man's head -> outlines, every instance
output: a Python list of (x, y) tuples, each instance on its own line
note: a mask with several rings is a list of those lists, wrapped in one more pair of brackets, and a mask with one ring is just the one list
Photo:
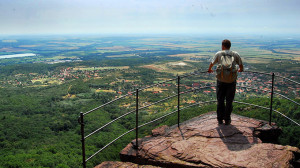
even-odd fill
[(225, 38), (222, 42), (222, 50), (229, 50), (231, 46), (231, 44), (230, 40), (226, 39)]

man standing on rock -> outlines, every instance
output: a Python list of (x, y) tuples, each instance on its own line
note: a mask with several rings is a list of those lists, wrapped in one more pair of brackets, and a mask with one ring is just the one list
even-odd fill
[[(216, 64), (218, 64), (216, 69), (217, 87), (216, 94), (217, 92), (217, 116), (218, 122), (219, 124), (223, 124), (223, 120), (225, 120), (225, 125), (229, 125), (231, 122), (231, 117), (230, 117), (233, 107), (232, 105), (235, 94), (236, 86), (237, 72), (242, 72), (243, 70), (243, 64), (241, 59), (238, 53), (230, 50), (231, 44), (232, 43), (228, 40), (226, 39), (222, 41), (222, 51), (217, 52), (214, 57), (210, 64), (208, 69), (208, 73), (212, 73), (213, 72), (212, 67)], [(226, 106), (224, 102), (226, 98)], [(239, 70), (237, 67), (238, 64)]]

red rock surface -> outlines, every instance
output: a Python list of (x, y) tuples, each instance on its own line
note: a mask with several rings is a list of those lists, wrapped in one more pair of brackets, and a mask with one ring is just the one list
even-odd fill
[[(166, 167), (253, 167), (291, 167), (291, 164), (295, 158), (295, 154), (300, 155), (300, 150), (295, 147), (278, 145), (270, 143), (264, 143), (257, 136), (268, 131), (269, 128), (272, 132), (281, 131), (276, 127), (268, 126), (266, 122), (233, 114), (231, 125), (217, 125), (216, 112), (212, 112), (200, 116), (181, 124), (179, 130), (177, 125), (169, 128), (165, 126), (153, 130), (153, 136), (146, 137), (139, 140), (138, 157), (136, 157), (137, 150), (133, 149), (133, 143), (128, 144), (128, 146), (121, 151), (120, 156), (122, 161), (129, 161), (144, 164), (148, 164)], [(264, 132), (258, 132), (262, 130)]]
[(122, 162), (114, 161), (116, 162), (111, 161), (108, 161), (104, 162), (94, 168), (157, 168), (157, 167), (149, 165), (140, 165), (128, 162)]

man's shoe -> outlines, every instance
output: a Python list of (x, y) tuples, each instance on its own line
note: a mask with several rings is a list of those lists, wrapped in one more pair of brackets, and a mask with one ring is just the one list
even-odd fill
[(230, 125), (231, 124), (231, 120), (225, 120), (225, 125)]

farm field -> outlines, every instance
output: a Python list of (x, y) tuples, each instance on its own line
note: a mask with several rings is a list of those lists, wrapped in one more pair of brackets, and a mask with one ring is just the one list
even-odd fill
[[(72, 40), (65, 38), (58, 38), (54, 36), (53, 38), (44, 38), (32, 40), (28, 39), (17, 39), (2, 38), (0, 42), (0, 55), (7, 55), (31, 53), (39, 55), (35, 57), (0, 59), (0, 65), (7, 65), (19, 63), (62, 63), (58, 61), (71, 62), (78, 61), (95, 60), (99, 61), (103, 60), (122, 59), (133, 59), (137, 60), (144, 59), (146, 64), (149, 62), (155, 62), (156, 64), (165, 60), (171, 61), (172, 60), (176, 61), (180, 60), (191, 61), (206, 61), (212, 58), (215, 52), (220, 51), (220, 41), (223, 39), (209, 39), (198, 37), (189, 38), (187, 37), (158, 37), (154, 38), (146, 37), (127, 37), (119, 41), (118, 38), (101, 37), (86, 37), (81, 39), (70, 37)], [(264, 39), (256, 39), (252, 37), (252, 39), (238, 38), (232, 37), (232, 50), (238, 51), (243, 58), (245, 63), (254, 64), (260, 63), (272, 65), (274, 59), (286, 62), (292, 60), (299, 61), (300, 54), (300, 50), (296, 39), (282, 39), (275, 40), (271, 37)]]

